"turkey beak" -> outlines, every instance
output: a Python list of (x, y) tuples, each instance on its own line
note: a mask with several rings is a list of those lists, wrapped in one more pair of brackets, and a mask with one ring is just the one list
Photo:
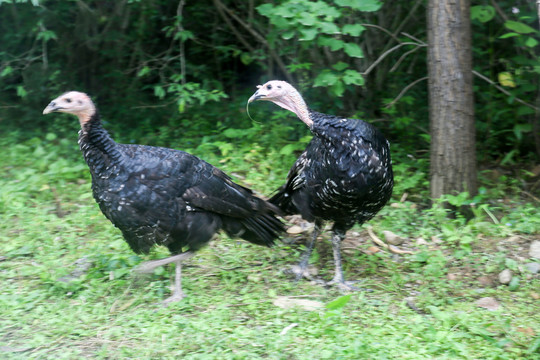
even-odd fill
[(258, 100), (264, 97), (264, 95), (263, 94), (259, 94), (259, 90), (257, 91), (249, 98), (248, 103), (250, 103), (254, 101)]
[(49, 114), (49, 113), (57, 111), (61, 109), (61, 107), (57, 105), (58, 104), (54, 101), (52, 101), (52, 102), (48, 104), (46, 108), (43, 110), (43, 114)]

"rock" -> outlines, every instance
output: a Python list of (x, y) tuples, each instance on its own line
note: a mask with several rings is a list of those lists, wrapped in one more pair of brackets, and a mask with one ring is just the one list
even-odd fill
[(390, 231), (386, 230), (382, 232), (384, 233), (383, 234), (387, 243), (393, 245), (401, 245), (404, 241), (404, 239)]
[(419, 246), (424, 245), (428, 245), (427, 241), (421, 237), (416, 239), (416, 245)]
[(458, 279), (458, 274), (452, 273), (448, 273), (447, 275), (447, 279), (451, 281), (454, 281)]
[(499, 282), (502, 284), (508, 285), (511, 282), (513, 274), (512, 274), (511, 270), (507, 269), (504, 269), (499, 275)]
[(540, 294), (539, 294), (535, 292), (530, 292), (531, 299), (532, 297), (535, 300), (540, 300)]
[(540, 272), (540, 263), (528, 263), (523, 266), (531, 273), (534, 274), (536, 274)]
[(287, 233), (290, 234), (298, 234), (303, 232), (302, 226), (294, 225), (287, 229)]
[(530, 247), (529, 252), (530, 257), (533, 258), (540, 259), (540, 241), (536, 240), (534, 241), (533, 241)]
[(491, 297), (485, 297), (477, 300), (476, 303), (477, 306), (480, 307), (487, 309), (491, 311), (494, 311), (499, 309), (501, 305), (500, 304), (497, 300)]

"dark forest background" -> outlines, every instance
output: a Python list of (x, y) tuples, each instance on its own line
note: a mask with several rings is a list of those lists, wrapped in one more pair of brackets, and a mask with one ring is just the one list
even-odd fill
[[(250, 107), (252, 120), (246, 113), (246, 101), (257, 85), (271, 79), (283, 79), (291, 82), (301, 90), (311, 107), (319, 111), (367, 120), (380, 128), (391, 142), (396, 166), (404, 171), (405, 177), (427, 173), (429, 141), (426, 47), (426, 0), (392, 2), (335, 0), (331, 2), (297, 0), (271, 2), (250, 0), (176, 1), (157, 0), (139, 1), (34, 1), (0, 2), (0, 128), (14, 142), (49, 133), (64, 137), (77, 130), (78, 124), (62, 116), (42, 117), (41, 111), (52, 98), (69, 89), (88, 92), (97, 103), (109, 129), (118, 141), (160, 145), (190, 150), (210, 160), (227, 162), (228, 157), (238, 158), (237, 166), (250, 155), (269, 160), (267, 167), (287, 167), (309, 139), (309, 131), (289, 114), (270, 104), (257, 104)], [(534, 1), (475, 1), (471, 7), (477, 153), (480, 175), (485, 174), (484, 185), (517, 176), (530, 183), (540, 170), (536, 167), (540, 151), (538, 25)], [(409, 186), (426, 186), (424, 178)], [(538, 186), (530, 185), (528, 191), (539, 191)]]

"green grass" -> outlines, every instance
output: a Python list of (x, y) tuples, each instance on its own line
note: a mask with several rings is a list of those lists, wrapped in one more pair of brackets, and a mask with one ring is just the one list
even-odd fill
[[(159, 303), (169, 295), (171, 268), (161, 269), (148, 276), (134, 275), (130, 270), (141, 261), (164, 256), (167, 251), (159, 249), (148, 257), (138, 257), (131, 252), (118, 231), (101, 214), (90, 193), (89, 174), (73, 140), (59, 140), (49, 134), (45, 140), (34, 139), (15, 146), (7, 139), (0, 141), (0, 165), (3, 175), (0, 181), (0, 351), (2, 359), (129, 359), (453, 359), (539, 359), (540, 340), (539, 278), (520, 271), (530, 240), (540, 238), (540, 216), (535, 205), (512, 198), (503, 205), (486, 193), (483, 198), (486, 208), (476, 205), (476, 217), (469, 221), (462, 218), (448, 219), (439, 207), (419, 209), (416, 203), (408, 201), (387, 207), (370, 223), (378, 234), (387, 229), (411, 240), (406, 243), (416, 251), (414, 255), (394, 256), (383, 251), (369, 256), (360, 251), (371, 245), (362, 226), (354, 229), (363, 241), (359, 248), (345, 253), (346, 278), (361, 280), (360, 287), (371, 290), (352, 293), (349, 299), (334, 288), (327, 289), (307, 281), (295, 283), (281, 271), (297, 261), (302, 250), (301, 242), (268, 249), (220, 236), (185, 265), (183, 285), (188, 298), (164, 308)], [(505, 267), (511, 267), (522, 281), (512, 291), (506, 286), (482, 286), (475, 280), (482, 275), (494, 278)], [(325, 280), (332, 277), (331, 247), (327, 242), (319, 242), (313, 262)], [(267, 192), (278, 185), (288, 169), (282, 168), (263, 184), (257, 171), (243, 173), (245, 183)], [(280, 296), (317, 301), (329, 306), (313, 311), (298, 308), (284, 309), (273, 304)], [(67, 283), (59, 280), (76, 269), (75, 261), (85, 257), (93, 264), (79, 279)], [(503, 306), (498, 310), (490, 311), (477, 307), (474, 301), (485, 296), (495, 297)], [(239, 161), (234, 152), (229, 154), (231, 161), (219, 165), (231, 173)], [(420, 178), (406, 189), (398, 187), (394, 202), (421, 182)], [(407, 178), (406, 170), (397, 166), (396, 179)], [(417, 237), (426, 238), (428, 245), (414, 246)], [(418, 310), (413, 310), (406, 300), (412, 301)], [(494, 224), (488, 212), (499, 221)]]

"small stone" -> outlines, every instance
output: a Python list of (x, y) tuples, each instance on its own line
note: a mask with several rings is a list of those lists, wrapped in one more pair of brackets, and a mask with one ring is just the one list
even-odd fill
[(540, 259), (540, 241), (536, 240), (534, 241), (533, 241), (530, 247), (529, 252), (530, 257), (533, 258)]
[(501, 305), (500, 304), (497, 300), (491, 297), (485, 297), (477, 300), (476, 303), (477, 306), (487, 309), (491, 311), (494, 311), (499, 309)]
[(528, 263), (523, 266), (531, 273), (534, 274), (536, 274), (540, 272), (540, 263)]
[(502, 284), (508, 285), (511, 282), (513, 274), (512, 274), (511, 270), (507, 269), (504, 269), (499, 275), (499, 282)]
[(540, 294), (539, 294), (535, 292), (530, 292), (531, 299), (532, 297), (535, 300), (539, 300), (540, 298)]
[(453, 273), (449, 273), (448, 275), (447, 273), (447, 279), (451, 281), (454, 281), (458, 279), (458, 275)]
[(416, 240), (416, 244), (417, 246), (424, 245), (428, 245), (427, 241), (425, 239), (421, 238), (417, 238)]
[(392, 245), (401, 245), (404, 241), (404, 239), (392, 232), (387, 230), (386, 229), (383, 233), (386, 242)]

